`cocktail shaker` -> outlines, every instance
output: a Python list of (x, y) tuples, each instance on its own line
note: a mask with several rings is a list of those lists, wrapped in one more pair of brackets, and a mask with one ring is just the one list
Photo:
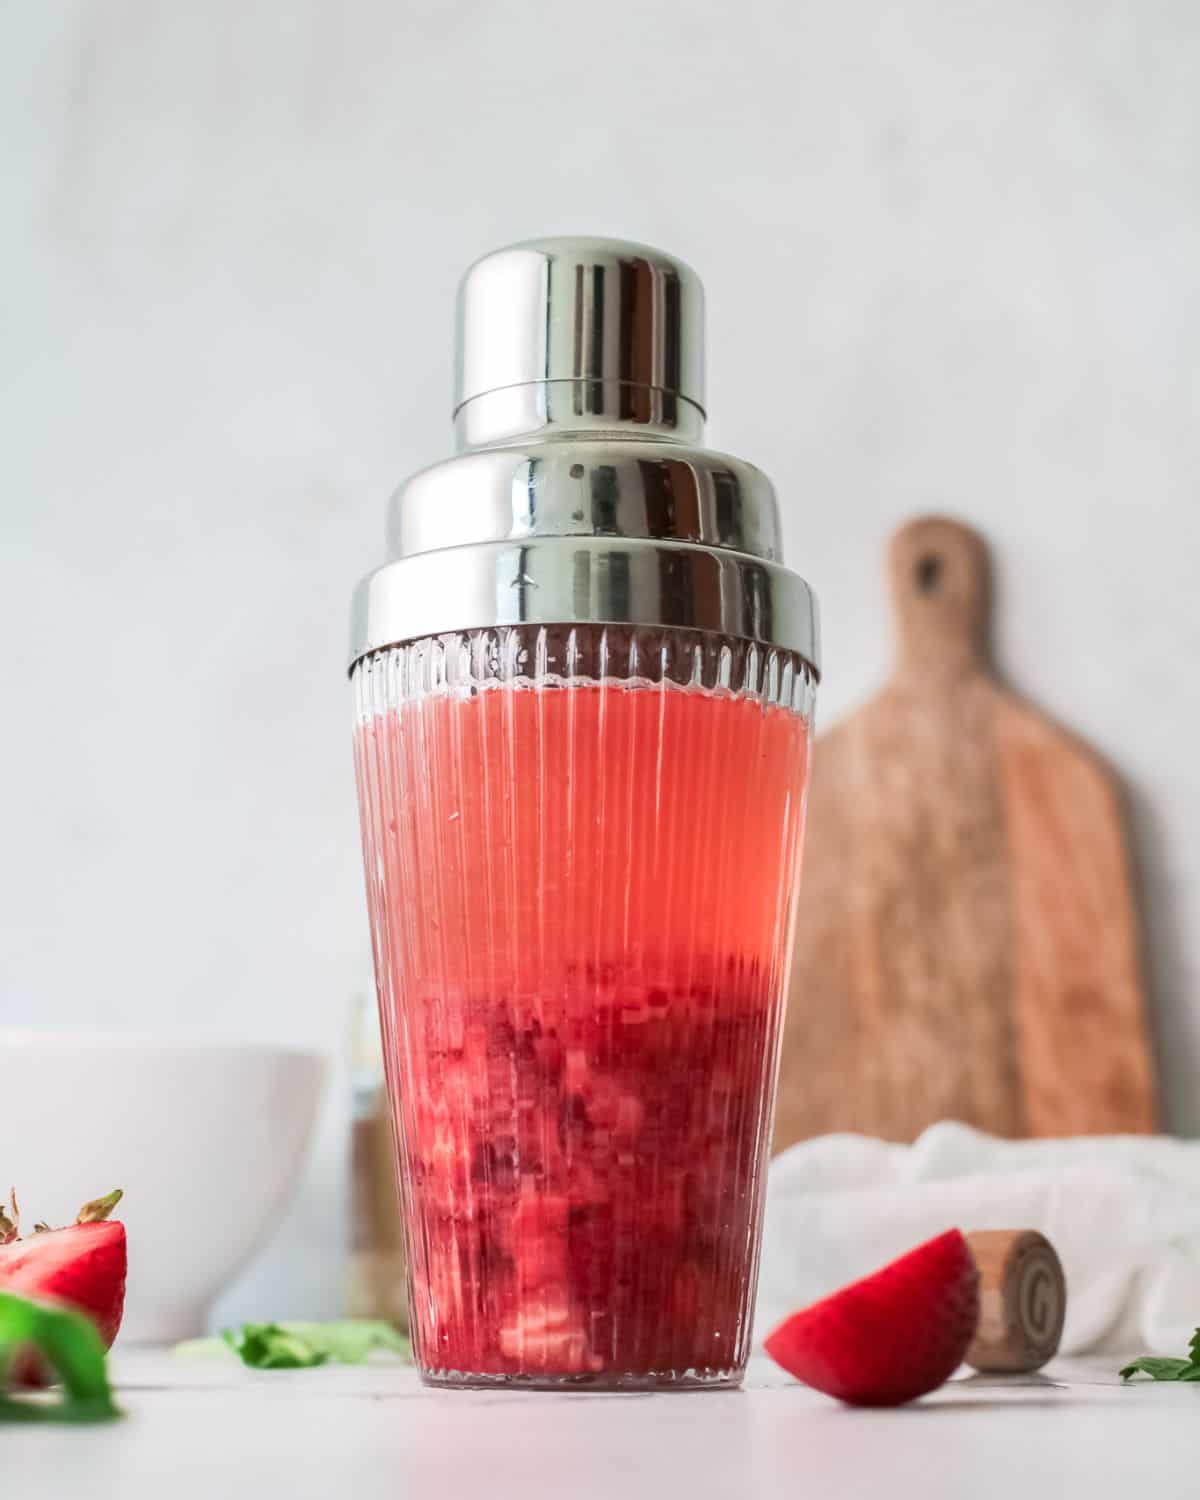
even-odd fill
[(362, 582), (354, 600), (352, 659), (357, 773), (377, 987), (408, 1245), (410, 1321), (419, 1370), (429, 1383), (648, 1388), (737, 1384), (748, 1354), (781, 1018), (799, 866), (819, 642), (814, 594), (782, 561), (778, 511), (770, 481), (749, 463), (701, 448), (705, 416), (702, 285), (686, 264), (645, 246), (600, 239), (548, 239), (488, 254), (465, 273), (457, 306), (456, 456), (407, 480), (390, 504), (390, 561)]

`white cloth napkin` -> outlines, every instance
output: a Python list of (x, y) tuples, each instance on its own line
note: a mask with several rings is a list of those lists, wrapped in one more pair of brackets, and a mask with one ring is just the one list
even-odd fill
[(1028, 1141), (1000, 1140), (955, 1123), (939, 1123), (908, 1147), (850, 1134), (824, 1136), (794, 1146), (777, 1157), (770, 1169), (756, 1328), (760, 1339), (789, 1314), (946, 1229), (1034, 1228), (1045, 1234), (1059, 1252), (1069, 1285), (1062, 1353), (1077, 1354), (1090, 1351), (1183, 1354), (1200, 1318), (1200, 1143), (1160, 1137), (1105, 1137)]

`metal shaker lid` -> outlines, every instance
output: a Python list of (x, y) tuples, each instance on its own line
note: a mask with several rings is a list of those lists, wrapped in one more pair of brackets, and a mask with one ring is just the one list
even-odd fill
[(471, 265), (461, 281), (457, 307), (454, 416), (460, 447), (511, 439), (572, 419), (583, 428), (635, 425), (645, 437), (660, 434), (689, 442), (700, 437), (705, 418), (703, 287), (694, 271), (681, 261), (649, 247), (617, 240), (562, 237), (530, 241), (492, 252)]
[(793, 651), (819, 672), (818, 604), (808, 584), (782, 565), (782, 538), (775, 492), (765, 474), (743, 460), (695, 446), (704, 426), (703, 291), (695, 274), (682, 262), (647, 247), (610, 240), (559, 239), (530, 242), (487, 255), (466, 272), (459, 294), (455, 421), (458, 455), (402, 483), (391, 502), (388, 533), (392, 561), (363, 580), (356, 592), (352, 620), (352, 660), (417, 637), (519, 624), (631, 624), (707, 631)]

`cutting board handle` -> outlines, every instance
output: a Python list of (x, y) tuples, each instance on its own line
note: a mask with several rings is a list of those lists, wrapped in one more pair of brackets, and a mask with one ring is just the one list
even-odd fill
[(986, 668), (989, 603), (989, 560), (985, 540), (971, 528), (945, 517), (931, 516), (911, 520), (892, 536), (888, 558), (897, 647), (897, 675), (930, 682)]

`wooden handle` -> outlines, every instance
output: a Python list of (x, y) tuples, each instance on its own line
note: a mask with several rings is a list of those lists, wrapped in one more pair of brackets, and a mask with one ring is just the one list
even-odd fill
[(980, 1272), (981, 1314), (975, 1338), (967, 1352), (966, 1362), (980, 1372), (1028, 1373), (1041, 1368), (1058, 1350), (1066, 1309), (1066, 1279), (1057, 1254), (1048, 1240), (1035, 1230), (974, 1231), (965, 1236)]
[(958, 522), (942, 517), (923, 517), (906, 524), (891, 539), (888, 563), (898, 648), (898, 672), (928, 681), (944, 675), (983, 667), (986, 659), (986, 639), (989, 602), (989, 565), (986, 544), (978, 533)]

